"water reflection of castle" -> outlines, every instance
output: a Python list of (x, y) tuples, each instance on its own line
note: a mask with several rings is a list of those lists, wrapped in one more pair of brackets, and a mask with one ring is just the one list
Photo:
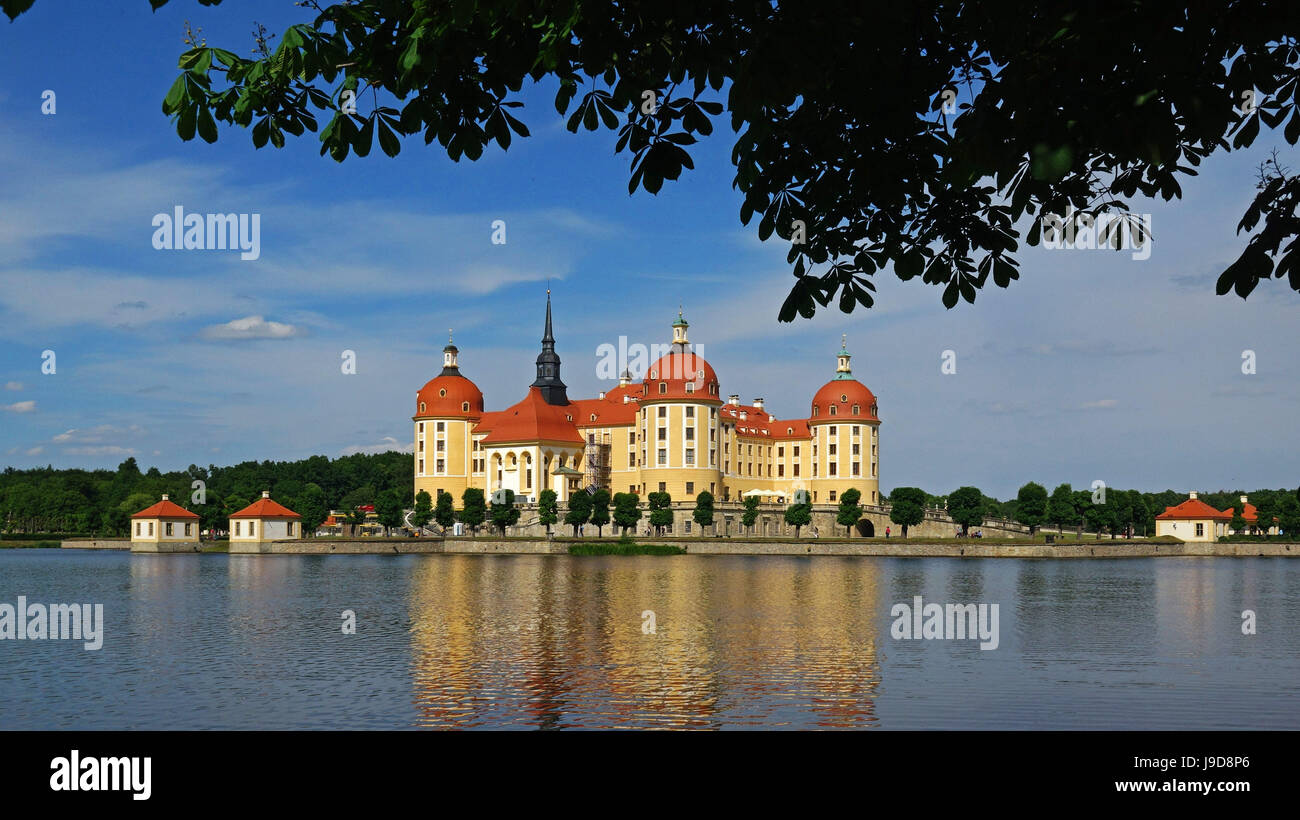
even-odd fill
[[(878, 624), (865, 614), (879, 611), (879, 570), (867, 562), (754, 562), (744, 559), (674, 561), (671, 567), (624, 559), (604, 564), (573, 562), (551, 556), (446, 556), (421, 562), (413, 572), (410, 598), (414, 697), (418, 724), (436, 727), (467, 727), (510, 724), (537, 728), (709, 728), (721, 725), (807, 725), (862, 728), (876, 722), (874, 698), (880, 681)], [(658, 633), (643, 634), (641, 612), (653, 609)]]

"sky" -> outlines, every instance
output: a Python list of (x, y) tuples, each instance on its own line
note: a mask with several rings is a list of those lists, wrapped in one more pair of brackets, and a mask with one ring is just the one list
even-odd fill
[[(1021, 247), (1021, 280), (945, 311), (938, 288), (877, 273), (877, 306), (846, 315), (832, 307), (786, 325), (775, 317), (793, 281), (781, 240), (762, 241), (739, 220), (726, 115), (692, 152), (696, 166), (656, 195), (627, 193), (629, 154), (615, 154), (613, 132), (567, 133), (546, 88), (524, 89), (521, 116), (533, 136), (459, 164), (418, 138), (406, 140), (400, 157), (322, 158), (315, 134), (255, 151), (247, 130), (223, 127), (217, 144), (181, 141), (159, 106), (174, 78), (187, 19), (214, 45), (250, 55), (255, 21), (276, 33), (309, 17), (291, 4), (227, 0), (214, 9), (179, 0), (154, 13), (145, 0), (84, 4), (71, 16), (60, 2), (41, 1), (0, 31), (0, 464), (111, 469), (127, 456), (159, 469), (411, 448), (415, 392), (438, 372), (451, 327), (463, 370), (483, 391), (488, 409), (503, 409), (523, 396), (534, 375), (548, 285), (552, 292), (557, 346), (571, 397), (591, 396), (614, 385), (598, 377), (600, 345), (667, 343), (680, 305), (699, 351), (719, 373), (723, 396), (762, 397), (778, 418), (807, 418), (812, 394), (834, 374), (841, 334), (846, 334), (854, 373), (879, 400), (882, 490), (915, 485), (939, 494), (969, 483), (1003, 499), (1027, 481), (1175, 491), (1296, 487), (1300, 433), (1293, 421), (1300, 393), (1295, 320), (1300, 297), (1278, 280), (1262, 283), (1248, 301), (1214, 295), (1215, 278), (1245, 245), (1235, 226), (1254, 194), (1255, 167), (1276, 147), (1285, 166), (1300, 162), (1279, 134), (1264, 133), (1251, 150), (1216, 157), (1183, 184), (1183, 200), (1133, 200), (1133, 211), (1150, 214), (1154, 243), (1146, 261), (1125, 252)], [(154, 217), (179, 207), (187, 213), (259, 214), (260, 256), (245, 261), (238, 251), (154, 249)], [(41, 113), (44, 91), (55, 91), (55, 114)], [(344, 351), (355, 353), (356, 373), (343, 374)], [(1255, 373), (1243, 373), (1243, 352), (1254, 351)], [(492, 242), (496, 220), (505, 222), (505, 244)], [(947, 350), (957, 372), (941, 372)]]

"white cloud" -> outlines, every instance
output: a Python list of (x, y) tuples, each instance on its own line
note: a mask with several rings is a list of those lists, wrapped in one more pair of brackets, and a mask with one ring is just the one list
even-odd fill
[(410, 442), (401, 445), (395, 437), (385, 436), (379, 444), (369, 445), (354, 445), (346, 447), (341, 450), (341, 455), (351, 455), (360, 453), (377, 454), (391, 451), (406, 452), (413, 452), (414, 444)]
[(24, 451), (24, 454), (28, 456), (34, 456), (38, 455), (44, 451), (44, 447), (39, 445), (28, 449)]
[(36, 402), (33, 400), (29, 400), (6, 405), (0, 405), (0, 409), (11, 412), (18, 413), (26, 413), (33, 412), (36, 408)]
[(116, 440), (128, 436), (139, 436), (144, 434), (145, 429), (138, 425), (131, 425), (126, 428), (105, 424), (92, 428), (83, 430), (78, 428), (72, 428), (51, 438), (52, 442), (60, 444), (103, 444), (110, 440)]
[(218, 340), (247, 339), (285, 339), (303, 335), (304, 331), (299, 327), (289, 324), (265, 320), (262, 315), (241, 318), (223, 324), (210, 326), (204, 329), (201, 334), (202, 338)]
[(128, 456), (135, 455), (137, 451), (133, 448), (126, 448), (114, 445), (106, 445), (102, 446), (91, 446), (67, 448), (63, 451), (65, 455), (86, 456)]
[(10, 381), (5, 384), (4, 389), (11, 391), (21, 391), (24, 387), (23, 382)]
[(1118, 401), (1115, 399), (1103, 399), (1084, 403), (1080, 409), (1094, 409), (1113, 408), (1118, 406)]

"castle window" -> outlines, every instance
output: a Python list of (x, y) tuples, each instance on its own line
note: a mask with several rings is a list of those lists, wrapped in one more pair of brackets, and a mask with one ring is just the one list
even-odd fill
[(693, 418), (695, 415), (695, 408), (692, 404), (685, 407), (685, 416), (688, 418)]
[(852, 415), (859, 415), (860, 409), (859, 405), (855, 404), (852, 408)]
[(829, 493), (829, 501), (834, 502), (837, 500), (837, 495), (836, 491), (832, 490)]
[(814, 417), (818, 416), (818, 411), (819, 409), (815, 404), (812, 409), (812, 416)]
[(445, 388), (441, 389), (440, 388), (439, 395), (441, 397), (445, 397), (447, 393), (447, 392)]
[(436, 432), (440, 433), (445, 432), (445, 422), (436, 422)]
[(841, 403), (847, 402), (847, 396), (846, 394), (842, 394), (840, 400)]
[(659, 386), (659, 394), (666, 394), (666, 383), (660, 381)]
[(649, 375), (651, 380), (658, 379), (658, 373), (656, 369), (652, 369)]
[(421, 402), (419, 407), (422, 414), (427, 411), (426, 410), (426, 404), (423, 402)]
[(687, 382), (685, 385), (685, 392), (689, 394), (694, 394), (694, 382)]
[(590, 419), (591, 421), (595, 421), (597, 417), (596, 414), (592, 413), (594, 414), (590, 414)]
[(829, 414), (833, 416), (837, 414), (837, 405), (831, 404), (829, 407)]
[(435, 469), (436, 473), (440, 475), (444, 473), (445, 469), (445, 461), (442, 459), (437, 459)]
[(667, 408), (663, 406), (658, 407), (658, 418), (667, 418)]
[(462, 411), (464, 412), (468, 412), (470, 408), (469, 402), (463, 402), (462, 405)]

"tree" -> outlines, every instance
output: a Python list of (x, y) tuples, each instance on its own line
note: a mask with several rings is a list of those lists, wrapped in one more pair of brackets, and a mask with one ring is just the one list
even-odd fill
[(1091, 492), (1084, 490), (1074, 491), (1073, 497), (1074, 499), (1076, 530), (1076, 540), (1080, 540), (1082, 533), (1084, 524), (1089, 518), (1090, 512), (1093, 507), (1092, 496)]
[(1286, 536), (1288, 541), (1295, 541), (1297, 536), (1300, 532), (1300, 501), (1288, 494), (1282, 496), (1279, 502), (1277, 515), (1279, 527)]
[(1144, 538), (1148, 534), (1149, 526), (1152, 516), (1149, 508), (1142, 493), (1136, 491), (1131, 492), (1132, 506), (1132, 517), (1135, 527), (1140, 527)]
[(418, 533), (422, 531), (433, 517), (433, 506), (432, 499), (428, 492), (422, 489), (416, 495), (414, 508), (410, 518), (412, 525), (416, 527)]
[(862, 494), (855, 488), (850, 488), (841, 493), (837, 514), (837, 524), (846, 527), (846, 536), (852, 537), (852, 528), (862, 516), (862, 508), (859, 502)]
[(643, 515), (639, 507), (639, 498), (637, 494), (629, 492), (630, 493), (619, 493), (614, 496), (614, 511), (613, 518), (615, 524), (622, 528), (623, 535), (630, 528), (634, 528)]
[(589, 522), (598, 527), (598, 537), (603, 537), (603, 526), (609, 523), (610, 519), (609, 505), (610, 501), (610, 494), (607, 489), (599, 488), (591, 495), (591, 509)]
[(1256, 508), (1257, 518), (1256, 525), (1261, 533), (1267, 538), (1270, 530), (1274, 524), (1277, 511), (1276, 501), (1272, 495), (1265, 495), (1260, 497), (1256, 504)]
[[(320, 151), (337, 161), (369, 154), (375, 141), (390, 158), (400, 153), (405, 135), (436, 141), (452, 160), (478, 160), (493, 141), (503, 150), (531, 133), (518, 114), (522, 86), (549, 78), (557, 89), (555, 104), (570, 131), (619, 130), (613, 151), (631, 153), (629, 189), (656, 193), (695, 164), (686, 148), (714, 132), (713, 117), (729, 112), (742, 224), (759, 215), (757, 234), (791, 243), (787, 258), (796, 280), (778, 318), (809, 317), (835, 299), (842, 312), (873, 305), (874, 273), (890, 268), (898, 278), (942, 287), (945, 307), (972, 301), (990, 278), (1001, 288), (1020, 278), (1014, 250), (1045, 240), (1044, 215), (1071, 223), (1128, 213), (1137, 195), (1173, 199), (1207, 156), (1253, 146), (1264, 128), (1296, 145), (1300, 123), (1293, 94), (1297, 72), (1294, 14), (1285, 3), (1220, 4), (1210, 13), (1193, 4), (1067, 3), (1027, 14), (1020, 4), (993, 5), (975, 14), (966, 4), (934, 4), (913, 12), (863, 14), (855, 2), (809, 4), (698, 2), (685, 6), (646, 1), (588, 5), (553, 0), (524, 4), (391, 3), (387, 0), (310, 4), (315, 19), (286, 28), (274, 50), (261, 33), (253, 56), (195, 43), (178, 59), (181, 72), (161, 103), (183, 140), (217, 141), (220, 122), (249, 129), (253, 147), (286, 146), (286, 138), (320, 130)], [(1299, 179), (1277, 168), (1264, 178), (1239, 226), (1255, 233), (1215, 286), (1246, 298), (1261, 279), (1284, 276), (1300, 291)], [(1099, 233), (1099, 243), (1151, 241), (1140, 217)], [(28, 8), (32, 0), (0, 0), (11, 20)], [(862, 42), (890, 44), (864, 56)]]
[(356, 536), (360, 527), (366, 523), (368, 512), (361, 506), (353, 506), (347, 510), (346, 517), (346, 521), (350, 525), (353, 536)]
[(1053, 490), (1048, 503), (1045, 519), (1059, 531), (1063, 531), (1066, 524), (1074, 524), (1077, 520), (1074, 502), (1074, 491), (1069, 483), (1062, 483)]
[(579, 491), (572, 494), (569, 499), (567, 512), (564, 519), (564, 523), (573, 527), (574, 536), (578, 536), (578, 528), (587, 522), (590, 516), (592, 507), (592, 496), (584, 491)]
[(714, 499), (713, 494), (707, 491), (702, 491), (697, 495), (696, 502), (696, 506), (693, 512), (693, 519), (701, 528), (701, 533), (704, 527), (713, 525), (714, 521)]
[(501, 535), (505, 536), (507, 527), (513, 525), (518, 522), (521, 512), (515, 504), (515, 495), (513, 490), (505, 488), (504, 493), (505, 497), (503, 503), (498, 505), (494, 499), (490, 506), (490, 519), (493, 525), (499, 528)]
[(756, 522), (758, 517), (759, 498), (756, 496), (749, 496), (744, 499), (743, 504), (744, 512), (742, 513), (741, 522), (748, 532), (752, 535), (752, 528)]
[(962, 527), (962, 534), (967, 536), (969, 527), (981, 525), (984, 520), (984, 505), (983, 496), (979, 489), (971, 486), (963, 486), (949, 495), (948, 504), (948, 513), (954, 522)]
[(673, 514), (671, 508), (671, 495), (666, 492), (653, 492), (648, 494), (647, 498), (649, 510), (649, 522), (655, 529), (657, 535), (661, 534), (664, 527), (670, 526), (673, 522)]
[(325, 494), (321, 487), (313, 483), (308, 485), (303, 491), (297, 510), (301, 516), (302, 536), (309, 537), (315, 535), (317, 529), (328, 516), (329, 512)]
[(1229, 524), (1229, 526), (1233, 533), (1239, 535), (1244, 533), (1246, 529), (1247, 523), (1243, 515), (1242, 505), (1238, 504), (1233, 510), (1233, 514)]
[(468, 487), (462, 494), (462, 508), (458, 513), (459, 521), (469, 527), (473, 535), (477, 535), (477, 527), (483, 524), (486, 518), (486, 508), (484, 492), (481, 488)]
[(811, 504), (807, 503), (801, 504), (792, 504), (785, 509), (784, 516), (785, 523), (795, 527), (796, 534), (795, 537), (798, 538), (802, 527), (808, 525), (811, 521)]
[(396, 490), (388, 490), (379, 494), (375, 502), (375, 512), (380, 524), (384, 527), (386, 537), (390, 535), (392, 529), (402, 526), (404, 513), (401, 497)]
[(558, 495), (554, 489), (545, 489), (539, 494), (538, 503), (538, 509), (539, 523), (545, 526), (548, 539), (551, 535), (551, 526), (558, 522)]
[(452, 495), (446, 492), (439, 491), (436, 505), (433, 514), (434, 521), (438, 524), (445, 536), (448, 529), (452, 527), (457, 518)]
[(1034, 482), (1028, 482), (1020, 488), (1017, 497), (1015, 516), (1015, 520), (1030, 527), (1030, 537), (1034, 535), (1035, 529), (1043, 523), (1047, 516), (1048, 496), (1046, 489), (1041, 485)]
[(902, 537), (907, 538), (909, 527), (921, 524), (924, 519), (927, 496), (925, 492), (919, 488), (913, 487), (897, 487), (890, 493), (889, 500), (891, 505), (890, 514), (890, 520), (902, 528)]

